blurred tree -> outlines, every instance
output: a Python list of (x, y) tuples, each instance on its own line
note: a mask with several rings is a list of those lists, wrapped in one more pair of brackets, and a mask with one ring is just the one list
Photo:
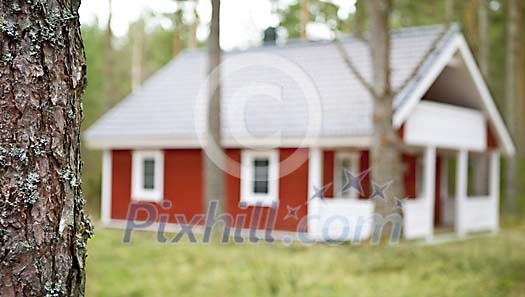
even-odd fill
[(141, 18), (136, 22), (129, 26), (128, 34), (130, 39), (131, 47), (131, 79), (132, 91), (136, 91), (140, 86), (142, 82), (143, 76), (143, 62), (144, 42), (145, 26), (144, 19)]
[[(390, 15), (392, 7), (392, 0), (369, 0), (367, 9), (369, 16), (369, 43), (372, 65), (372, 93), (374, 100), (374, 114), (373, 118), (374, 128), (371, 149), (371, 164), (373, 180), (381, 185), (390, 183), (389, 193), (395, 197), (403, 197), (403, 167), (399, 150), (399, 140), (393, 125), (393, 99), (394, 95), (391, 87), (390, 50)], [(385, 217), (390, 214), (395, 207), (395, 199), (378, 202), (382, 199), (376, 199), (375, 208), (377, 213)]]
[[(341, 19), (338, 15), (339, 7), (331, 2), (319, 0), (309, 0), (306, 2), (299, 1), (284, 8), (277, 9), (276, 11), (280, 18), (280, 27), (286, 29), (288, 39), (295, 39), (302, 38), (303, 24), (310, 22), (318, 22), (328, 25), (330, 29), (345, 33), (350, 33), (352, 25), (349, 20)], [(307, 7), (307, 12), (302, 8)], [(308, 21), (306, 20), (306, 16), (308, 16)]]
[(225, 208), (224, 177), (224, 172), (221, 170), (224, 165), (224, 153), (221, 143), (221, 82), (220, 69), (221, 59), (220, 36), (220, 0), (212, 0), (212, 15), (208, 40), (208, 55), (209, 63), (208, 67), (209, 81), (209, 98), (207, 114), (206, 139), (204, 156), (205, 186), (205, 207), (209, 206), (211, 201), (218, 201), (217, 213), (222, 214)]
[(197, 33), (198, 26), (200, 21), (197, 9), (197, 0), (193, 0), (192, 3), (193, 3), (192, 12), (193, 19), (191, 25), (190, 23), (190, 27), (188, 39), (188, 48), (193, 49), (197, 48), (198, 46)]
[(364, 37), (364, 32), (366, 28), (366, 5), (364, 5), (364, 0), (357, 0), (355, 6), (355, 12), (353, 17), (352, 28), (352, 33), (354, 37), (361, 39)]
[(104, 75), (105, 79), (104, 86), (104, 93), (105, 103), (107, 107), (112, 107), (115, 103), (115, 95), (113, 91), (114, 65), (113, 35), (112, 28), (111, 29), (112, 21), (112, 0), (108, 0), (108, 17), (106, 27), (106, 34), (104, 55), (105, 59), (105, 64)]
[(84, 198), (81, 187), (80, 126), (82, 119), (82, 96), (86, 82), (86, 68), (78, 12), (80, 1), (47, 1), (46, 5), (39, 2), (20, 0), (0, 1), (0, 45), (2, 57), (0, 61), (1, 109), (0, 125), (3, 129), (0, 138), (0, 250), (2, 260), (0, 264), (0, 296), (84, 296), (86, 245), (93, 232), (91, 223), (84, 211)]
[[(512, 136), (516, 139), (517, 135), (517, 82), (516, 78), (517, 74), (518, 38), (518, 17), (519, 13), (517, 0), (507, 0), (506, 44), (505, 85), (505, 106), (506, 122)], [(504, 209), (506, 216), (515, 217), (517, 213), (517, 187), (518, 161), (518, 157), (508, 157), (506, 161), (505, 197), (504, 204)]]
[(182, 50), (184, 46), (183, 41), (184, 28), (183, 17), (183, 11), (180, 6), (179, 6), (173, 16), (174, 33), (173, 38), (173, 57), (176, 57)]
[(309, 0), (301, 0), (301, 15), (300, 19), (301, 23), (301, 28), (300, 35), (301, 39), (306, 40), (308, 39), (307, 32), (307, 26), (310, 20), (309, 4)]
[[(489, 82), (489, 62), (490, 64), (489, 56), (490, 50), (488, 26), (489, 26), (488, 11), (488, 4), (486, 0), (477, 0), (478, 22), (478, 60), (480, 69), (484, 77), (485, 81)], [(475, 192), (479, 193), (483, 193), (486, 186), (486, 181), (485, 177), (488, 176), (489, 169), (488, 162), (474, 162), (473, 164), (475, 167), (474, 171), (478, 173), (474, 178), (474, 184)]]
[(479, 38), (478, 53), (478, 59), (481, 71), (486, 81), (489, 81), (490, 75), (490, 46), (489, 23), (488, 8), (488, 4), (487, 0), (478, 0), (478, 34)]

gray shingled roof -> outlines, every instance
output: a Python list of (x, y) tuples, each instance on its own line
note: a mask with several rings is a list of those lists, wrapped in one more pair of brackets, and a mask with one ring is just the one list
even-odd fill
[[(293, 42), (286, 45), (264, 46), (243, 51), (226, 52), (223, 59), (238, 58), (251, 54), (262, 54), (270, 58), (259, 65), (245, 68), (223, 77), (222, 127), (223, 137), (230, 137), (233, 130), (236, 137), (247, 132), (253, 135), (269, 135), (279, 131), (284, 136), (304, 136), (309, 116), (305, 96), (298, 84), (312, 84), (317, 90), (322, 104), (321, 121), (321, 136), (368, 136), (372, 131), (372, 97), (344, 63), (340, 53), (334, 43), (329, 41), (312, 42)], [(196, 97), (205, 79), (207, 68), (207, 51), (200, 50), (184, 52), (145, 82), (142, 87), (104, 115), (86, 133), (84, 138), (90, 142), (121, 138), (192, 139), (201, 129), (205, 118), (204, 105), (196, 106)], [(431, 26), (398, 30), (392, 32), (392, 81), (394, 88), (400, 85), (416, 67), (437, 38), (442, 37), (440, 44), (434, 51), (438, 52), (458, 29), (454, 27), (444, 36), (444, 26)], [(231, 98), (243, 87), (253, 88), (264, 88), (264, 83), (281, 88), (283, 101), (279, 102), (266, 96), (257, 96), (248, 101), (245, 112), (247, 130), (239, 130), (241, 118), (229, 118)], [(371, 79), (371, 70), (369, 52), (366, 44), (354, 38), (343, 38), (342, 42), (349, 56), (365, 78)], [(272, 55), (284, 58), (298, 66), (311, 80), (294, 81), (297, 77), (291, 77), (272, 65)], [(410, 93), (411, 83), (395, 99), (395, 108), (403, 103), (403, 98)], [(422, 68), (421, 73), (432, 64), (434, 55), (430, 55)], [(226, 73), (232, 69), (222, 69)]]

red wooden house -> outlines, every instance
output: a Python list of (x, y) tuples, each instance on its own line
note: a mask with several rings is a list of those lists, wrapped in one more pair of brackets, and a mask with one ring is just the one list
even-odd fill
[[(341, 191), (347, 181), (343, 168), (357, 174), (369, 168), (369, 149), (372, 130), (372, 100), (368, 92), (348, 68), (336, 46), (327, 40), (264, 46), (252, 49), (225, 53), (222, 71), (222, 136), (228, 162), (225, 168), (226, 211), (232, 215), (246, 214), (245, 227), (252, 221), (254, 208), (260, 209), (264, 218), (273, 203), (279, 203), (274, 230), (304, 232), (316, 239), (339, 235), (345, 227), (355, 230), (357, 218), (368, 218), (374, 213), (374, 204), (369, 198), (372, 187), (369, 174), (362, 181), (363, 191)], [(441, 26), (404, 29), (392, 32), (392, 82), (394, 89), (409, 81), (396, 95), (394, 103), (394, 121), (405, 146), (405, 196), (409, 198), (403, 205), (404, 237), (431, 239), (437, 226), (451, 226), (460, 237), (471, 231), (498, 230), (499, 180), (500, 154), (512, 155), (515, 148), (464, 38), (457, 26), (446, 30)], [(97, 121), (84, 135), (90, 148), (103, 150), (102, 222), (107, 225), (120, 226), (127, 220), (128, 207), (132, 201), (152, 203), (162, 212), (192, 216), (203, 213), (203, 152), (201, 143), (206, 114), (201, 94), (207, 94), (206, 81), (207, 53), (201, 50), (184, 52), (152, 77), (139, 89)], [(370, 58), (366, 44), (358, 40), (347, 38), (342, 40), (345, 49), (365, 78), (371, 78)], [(324, 193), (325, 201), (310, 199), (322, 185), (329, 185)], [(371, 223), (364, 223), (358, 237), (370, 237)], [(162, 209), (161, 202), (171, 200), (171, 209)], [(289, 207), (297, 208), (297, 219), (290, 216)], [(305, 216), (317, 217), (305, 224), (300, 222)], [(261, 230), (265, 227), (262, 219), (257, 225)], [(423, 66), (412, 76), (420, 62)], [(169, 223), (178, 223), (173, 216)], [(344, 239), (352, 238), (352, 231)]]

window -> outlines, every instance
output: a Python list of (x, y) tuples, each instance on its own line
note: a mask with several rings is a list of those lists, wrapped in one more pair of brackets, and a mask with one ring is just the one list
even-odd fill
[(479, 153), (469, 152), (468, 157), (468, 165), (467, 196), (472, 197), (486, 197), (490, 195), (489, 186), (490, 181), (489, 177), (490, 167), (490, 161), (489, 154), (483, 153)]
[(278, 152), (274, 150), (268, 151), (260, 151), (246, 150), (242, 152), (241, 169), (241, 201), (250, 205), (269, 206), (273, 203), (278, 201), (278, 183), (279, 171)]
[(133, 151), (132, 172), (132, 199), (138, 201), (147, 201), (158, 202), (162, 200), (163, 190), (163, 170), (164, 172), (163, 151)]
[[(340, 193), (342, 188), (347, 182), (346, 176), (344, 170), (345, 169), (350, 171), (354, 175), (358, 175), (360, 172), (360, 154), (356, 152), (337, 152), (335, 156), (334, 177), (334, 185), (335, 193)], [(343, 193), (341, 193), (341, 197), (346, 198), (357, 198), (359, 193), (352, 189), (351, 189)]]

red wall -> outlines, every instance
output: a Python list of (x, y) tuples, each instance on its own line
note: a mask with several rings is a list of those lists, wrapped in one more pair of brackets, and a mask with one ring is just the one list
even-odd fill
[(125, 220), (127, 217), (128, 206), (131, 199), (131, 194), (132, 154), (130, 150), (116, 150), (112, 152), (112, 182), (111, 195), (112, 199), (111, 212), (111, 218), (116, 219)]
[(335, 155), (334, 151), (324, 151), (323, 154), (323, 185), (326, 185), (331, 184), (331, 186), (326, 190), (325, 195), (327, 197), (334, 197), (334, 184), (333, 186), (334, 178), (334, 159)]
[(417, 172), (417, 156), (406, 154), (402, 154), (402, 160), (405, 167), (404, 178), (404, 182), (405, 196), (408, 198), (416, 198), (417, 194), (416, 184)]
[[(159, 214), (170, 214), (169, 218), (169, 222), (175, 222), (174, 214), (186, 214), (188, 222), (195, 214), (202, 213), (203, 196), (202, 191), (203, 187), (202, 182), (202, 161), (201, 150), (164, 150), (164, 200), (171, 200), (171, 207), (166, 210), (160, 207), (159, 203), (144, 202), (155, 206)], [(132, 166), (132, 152), (129, 150), (114, 150), (112, 154), (112, 197), (111, 218), (116, 219), (123, 220), (127, 219), (128, 209), (131, 200)], [(147, 216), (145, 211), (140, 211), (135, 219), (140, 220), (146, 220)]]
[[(297, 228), (299, 222), (307, 213), (306, 203), (308, 195), (308, 165), (307, 161), (308, 153), (308, 149), (280, 149), (280, 172), (284, 172), (286, 168), (282, 167), (285, 160), (294, 154), (294, 161), (287, 165), (299, 167), (289, 174), (280, 178), (279, 185), (279, 208), (276, 217), (275, 230), (298, 231)], [(226, 190), (227, 210), (234, 218), (238, 215), (247, 215), (243, 227), (245, 228), (257, 226), (257, 229), (265, 229), (267, 220), (269, 213), (269, 207), (263, 207), (257, 208), (251, 206), (244, 209), (239, 208), (240, 196), (240, 179), (235, 176), (240, 176), (240, 168), (233, 164), (229, 164), (228, 172), (235, 173), (231, 175), (226, 174)], [(240, 163), (241, 157), (241, 151), (238, 149), (229, 149), (227, 152), (228, 157), (235, 161), (234, 163)], [(300, 207), (297, 212), (298, 220), (290, 217), (284, 220), (288, 212), (287, 206), (294, 207)], [(253, 215), (259, 211), (260, 217), (258, 221)], [(298, 230), (302, 232), (307, 230)]]
[(185, 150), (164, 150), (165, 171), (164, 178), (164, 198), (172, 202), (170, 213), (177, 214), (185, 214), (189, 221), (194, 215), (203, 213), (203, 161), (201, 149), (189, 149)]
[[(175, 222), (173, 214), (184, 214), (189, 221), (194, 215), (203, 213), (203, 161), (201, 149), (187, 150), (164, 150), (164, 194), (165, 200), (172, 201), (172, 207), (168, 210), (164, 210), (157, 204), (153, 202), (160, 214), (170, 214), (169, 222)], [(280, 178), (279, 185), (280, 206), (277, 215), (275, 230), (297, 231), (298, 222), (307, 215), (308, 181), (308, 149), (280, 149), (280, 172), (286, 171), (284, 163), (298, 168), (287, 175)], [(112, 154), (112, 199), (111, 218), (125, 220), (131, 200), (131, 180), (132, 152), (128, 150), (114, 150)], [(241, 149), (227, 149), (226, 154), (235, 162), (227, 163), (229, 173), (233, 171), (233, 175), (226, 174), (225, 180), (226, 202), (226, 209), (234, 218), (240, 214), (245, 214), (246, 218), (242, 227), (250, 227), (254, 206), (243, 209), (239, 208), (240, 196), (240, 169)], [(403, 160), (407, 169), (405, 173), (405, 189), (408, 196), (415, 197), (415, 156), (404, 156)], [(327, 184), (333, 181), (334, 151), (324, 151), (324, 160), (323, 183)], [(255, 224), (258, 229), (265, 229), (269, 207), (260, 207), (260, 220)], [(361, 151), (361, 172), (369, 167), (369, 151)], [(298, 207), (298, 220), (291, 218), (284, 219), (288, 212), (287, 206)], [(367, 197), (371, 194), (370, 183), (370, 174), (364, 180), (362, 184), (365, 193), (362, 197)], [(294, 154), (294, 162), (300, 162), (293, 164), (282, 162)], [(327, 198), (333, 196), (333, 187), (330, 187), (326, 193)], [(137, 219), (142, 220), (146, 218), (144, 212)]]
[[(362, 182), (363, 194), (360, 198), (363, 199), (368, 198), (372, 194), (371, 189), (371, 172), (369, 172), (364, 178)], [(361, 151), (360, 168), (360, 172), (364, 172), (364, 171), (369, 169), (370, 167), (369, 157), (370, 155), (369, 151)]]

